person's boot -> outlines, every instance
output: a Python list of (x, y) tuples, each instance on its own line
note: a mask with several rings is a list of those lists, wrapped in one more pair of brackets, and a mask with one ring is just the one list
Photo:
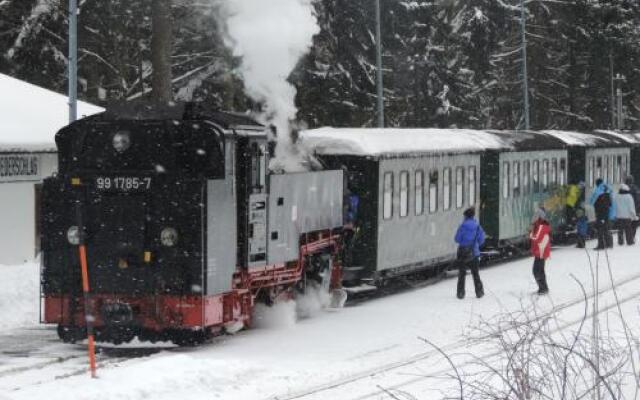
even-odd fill
[(464, 299), (465, 295), (465, 293), (463, 292), (457, 292), (457, 298), (460, 299)]

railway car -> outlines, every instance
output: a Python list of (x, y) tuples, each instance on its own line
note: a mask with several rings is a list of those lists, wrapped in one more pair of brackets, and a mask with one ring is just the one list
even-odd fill
[[(612, 186), (616, 192), (620, 184), (624, 182), (625, 177), (631, 172), (631, 165), (640, 165), (638, 149), (640, 142), (633, 137), (609, 131), (597, 131), (590, 133), (559, 131), (545, 131), (546, 134), (554, 136), (565, 143), (568, 149), (569, 157), (569, 182), (576, 184), (582, 181), (585, 185), (585, 198), (589, 199), (595, 188), (595, 182), (599, 177)], [(586, 204), (587, 213), (591, 220), (596, 217), (591, 206)]]
[[(58, 324), (58, 335), (65, 341), (75, 341), (87, 336), (87, 320), (94, 325), (97, 339), (121, 343), (137, 335), (143, 340), (169, 339), (181, 344), (198, 342), (223, 330), (250, 326), (254, 303), (269, 303), (315, 282), (326, 287), (339, 285), (339, 251), (342, 226), (342, 170), (275, 175), (268, 171), (269, 156), (266, 129), (246, 116), (205, 110), (191, 103), (166, 106), (129, 103), (67, 126), (56, 135), (59, 157), (59, 174), (43, 183), (42, 270), (43, 322)], [(83, 301), (79, 246), (86, 248), (90, 293)]]

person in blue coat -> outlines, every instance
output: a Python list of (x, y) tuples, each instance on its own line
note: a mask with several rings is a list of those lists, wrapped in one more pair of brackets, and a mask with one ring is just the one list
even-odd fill
[(480, 247), (484, 244), (485, 238), (485, 234), (482, 228), (475, 218), (475, 208), (471, 207), (464, 211), (464, 219), (457, 231), (455, 237), (455, 241), (458, 245), (457, 259), (458, 269), (457, 297), (462, 300), (465, 296), (466, 269), (469, 268), (473, 278), (476, 296), (479, 298), (483, 297), (484, 293), (483, 285), (479, 275)]
[(594, 208), (596, 220), (595, 225), (597, 232), (598, 242), (596, 250), (601, 250), (607, 247), (613, 247), (613, 237), (610, 232), (611, 221), (616, 220), (616, 210), (615, 203), (613, 200), (613, 191), (600, 177), (596, 181), (596, 187), (590, 198), (590, 203)]

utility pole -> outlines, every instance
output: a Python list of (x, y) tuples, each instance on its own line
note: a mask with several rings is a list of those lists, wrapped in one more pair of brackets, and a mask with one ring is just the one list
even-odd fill
[(528, 82), (527, 59), (527, 50), (526, 27), (526, 13), (525, 0), (521, 0), (521, 16), (522, 38), (522, 59), (523, 57), (522, 66), (523, 92), (524, 108), (524, 122), (525, 130), (530, 130), (530, 117), (529, 94)]
[(377, 104), (378, 128), (384, 128), (385, 124), (384, 117), (384, 103), (383, 82), (382, 59), (381, 27), (381, 15), (380, 0), (375, 0), (376, 28), (376, 53), (377, 75)]
[(156, 100), (167, 103), (173, 100), (172, 91), (171, 63), (172, 43), (172, 31), (171, 0), (152, 0), (152, 30), (151, 51), (152, 65), (153, 69), (152, 82), (153, 95)]
[(77, 0), (69, 0), (69, 12), (68, 53), (68, 88), (69, 110), (69, 123), (74, 122), (77, 118), (77, 77), (78, 73), (77, 58), (77, 25), (78, 9)]

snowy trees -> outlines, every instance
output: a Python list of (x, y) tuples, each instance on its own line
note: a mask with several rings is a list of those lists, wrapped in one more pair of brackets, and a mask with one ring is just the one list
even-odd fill
[[(411, 1), (381, 0), (383, 19), (383, 59), (387, 124), (394, 126), (426, 126), (516, 129), (522, 117), (522, 96), (520, 18), (520, 0), (415, 0)], [(622, 87), (627, 129), (640, 127), (640, 103), (640, 2), (625, 0), (577, 0), (571, 1), (527, 0), (526, 5), (531, 118), (532, 128), (591, 129), (612, 126), (612, 75), (622, 75), (613, 85)], [(310, 125), (375, 126), (375, 67), (374, 4), (372, 0), (314, 0), (320, 31), (308, 56), (304, 58), (289, 79), (298, 89), (298, 116)], [(81, 98), (96, 102), (139, 97), (150, 92), (153, 69), (151, 63), (152, 6), (161, 0), (125, 1), (80, 1), (80, 70)], [(221, 0), (173, 0), (171, 10), (173, 17), (171, 67), (174, 98), (203, 101), (217, 107), (239, 110), (251, 108), (235, 70), (238, 64), (225, 45), (217, 22)], [(0, 0), (0, 71), (61, 92), (66, 87), (66, 0)]]

